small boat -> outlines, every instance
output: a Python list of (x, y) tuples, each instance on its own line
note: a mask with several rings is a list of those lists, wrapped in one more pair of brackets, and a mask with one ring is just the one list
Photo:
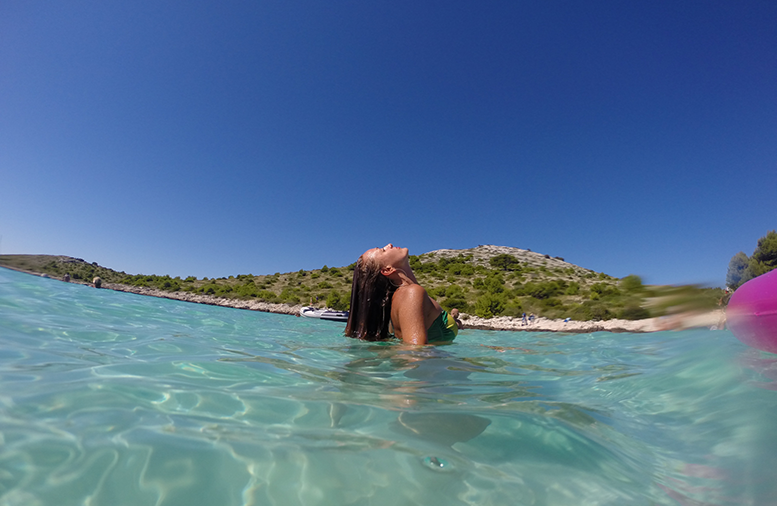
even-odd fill
[(309, 306), (307, 306), (300, 309), (300, 315), (306, 317), (333, 321), (346, 322), (348, 319), (349, 311), (338, 311), (330, 309), (321, 309)]

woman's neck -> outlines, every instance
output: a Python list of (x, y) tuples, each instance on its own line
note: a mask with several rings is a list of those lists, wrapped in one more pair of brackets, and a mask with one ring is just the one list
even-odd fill
[(396, 278), (395, 283), (398, 281), (400, 287), (411, 284), (419, 284), (412, 270), (408, 265), (406, 267), (396, 270), (397, 280)]

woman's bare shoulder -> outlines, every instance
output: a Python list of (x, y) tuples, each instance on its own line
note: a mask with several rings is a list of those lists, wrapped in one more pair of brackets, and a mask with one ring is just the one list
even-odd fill
[(426, 295), (425, 289), (422, 286), (415, 284), (403, 286), (395, 292), (393, 299), (395, 305), (403, 306), (404, 304), (409, 303), (413, 304), (422, 303)]
[(426, 294), (426, 290), (420, 285), (416, 284), (412, 284), (401, 287), (403, 288), (396, 293), (403, 292), (400, 294), (406, 297), (411, 298), (422, 297)]

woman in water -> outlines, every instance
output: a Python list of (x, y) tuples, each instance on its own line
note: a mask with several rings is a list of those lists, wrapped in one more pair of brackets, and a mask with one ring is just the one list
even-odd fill
[(394, 336), (409, 344), (421, 345), (449, 342), (456, 337), (458, 330), (454, 319), (419, 285), (409, 264), (408, 248), (398, 248), (389, 243), (386, 247), (370, 249), (360, 256), (354, 270), (349, 316), (345, 332), (347, 336), (370, 341), (384, 340), (391, 337), (390, 324), (393, 328)]

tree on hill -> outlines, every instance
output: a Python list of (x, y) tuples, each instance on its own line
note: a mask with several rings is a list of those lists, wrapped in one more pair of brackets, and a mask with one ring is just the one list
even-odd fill
[(642, 290), (643, 286), (642, 281), (640, 277), (632, 274), (623, 278), (620, 283), (620, 287), (623, 291), (628, 292), (638, 292)]
[(759, 239), (755, 250), (751, 258), (750, 266), (756, 276), (763, 274), (772, 270), (777, 267), (777, 231), (772, 230), (765, 236)]
[(757, 246), (752, 256), (748, 257), (742, 252), (737, 253), (730, 261), (726, 279), (726, 283), (730, 288), (735, 289), (751, 279), (759, 276), (777, 268), (777, 231), (772, 230), (758, 240)]
[(512, 271), (520, 269), (520, 261), (512, 255), (508, 254), (500, 254), (495, 256), (490, 259), (490, 263), (492, 267), (506, 271)]
[(749, 259), (745, 253), (741, 251), (732, 257), (729, 263), (726, 279), (726, 285), (730, 288), (735, 289), (743, 283), (743, 279), (749, 263)]

